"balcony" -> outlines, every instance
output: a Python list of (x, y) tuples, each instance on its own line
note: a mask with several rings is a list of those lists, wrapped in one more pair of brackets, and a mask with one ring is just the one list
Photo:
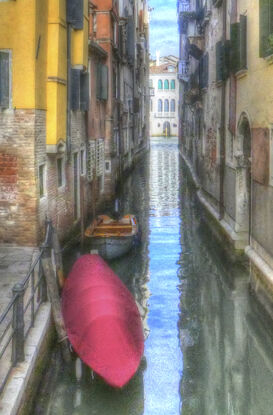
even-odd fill
[(178, 70), (178, 79), (183, 80), (187, 82), (189, 78), (189, 62), (185, 60), (181, 60), (179, 61)]
[(178, 4), (178, 14), (179, 14), (186, 11), (190, 11), (190, 4), (189, 0), (180, 0)]
[(154, 113), (154, 118), (175, 118), (176, 116), (176, 112), (156, 112), (158, 113)]

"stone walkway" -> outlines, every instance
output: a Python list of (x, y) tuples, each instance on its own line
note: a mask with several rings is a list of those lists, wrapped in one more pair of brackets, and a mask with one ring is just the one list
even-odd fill
[(12, 288), (15, 283), (22, 281), (27, 274), (30, 268), (34, 251), (34, 248), (28, 247), (20, 247), (4, 246), (0, 246), (0, 317), (5, 308), (9, 302), (12, 297)]

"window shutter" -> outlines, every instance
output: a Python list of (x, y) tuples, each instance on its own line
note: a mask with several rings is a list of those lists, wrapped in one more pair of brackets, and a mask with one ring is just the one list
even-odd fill
[(260, 0), (260, 6), (259, 10), (260, 14), (260, 57), (264, 57), (268, 56), (272, 53), (272, 49), (269, 46), (268, 40), (270, 33), (270, 26), (269, 24), (271, 19), (270, 18), (270, 12), (269, 14), (270, 9), (269, 6), (271, 6), (271, 0)]
[(96, 65), (96, 97), (97, 99), (101, 99), (101, 86), (102, 68), (102, 64), (98, 63)]
[(94, 171), (96, 168), (96, 144), (95, 140), (91, 140), (88, 142), (87, 161), (87, 179), (90, 183), (93, 179), (93, 175)]
[(231, 40), (230, 62), (231, 70), (234, 74), (235, 73), (239, 70), (240, 66), (240, 24), (238, 23), (234, 23), (232, 24), (231, 25), (231, 36), (230, 34)]
[(127, 25), (127, 44), (126, 46), (128, 58), (131, 62), (134, 61), (135, 51), (135, 39), (134, 32), (135, 28), (134, 27), (134, 23), (133, 16), (129, 16), (128, 18)]
[(4, 108), (8, 108), (9, 106), (9, 99), (10, 101), (9, 92), (9, 53), (7, 52), (0, 52), (0, 107)]
[(223, 75), (222, 58), (222, 41), (218, 41), (216, 44), (216, 81), (218, 82), (223, 81)]
[(107, 100), (108, 98), (108, 67), (105, 65), (101, 65), (101, 96), (100, 96), (102, 100)]
[(209, 56), (207, 52), (203, 57), (203, 75), (202, 84), (202, 88), (207, 88), (208, 86), (209, 65)]
[(89, 73), (87, 72), (81, 72), (80, 87), (80, 109), (83, 111), (88, 111), (89, 107)]
[(76, 110), (80, 109), (80, 86), (81, 70), (79, 69), (71, 69), (71, 107), (70, 105), (71, 110)]
[(245, 69), (247, 69), (247, 17), (244, 15), (240, 15), (240, 70)]
[(67, 22), (71, 24), (72, 24), (73, 28), (77, 30), (82, 30), (83, 28), (83, 0), (67, 0)]

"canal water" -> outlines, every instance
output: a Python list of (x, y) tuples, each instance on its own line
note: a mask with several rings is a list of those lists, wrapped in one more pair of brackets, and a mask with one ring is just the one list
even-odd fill
[[(143, 158), (123, 185), (120, 197), (122, 211), (137, 214), (142, 232), (142, 243), (127, 256), (110, 264), (136, 298), (143, 318), (145, 335), (145, 356), (136, 375), (123, 390), (114, 390), (92, 375), (87, 367), (75, 372), (75, 363), (69, 367), (62, 364), (58, 347), (54, 350), (51, 363), (44, 377), (32, 414), (61, 415), (180, 415), (273, 415), (273, 325), (248, 288), (248, 270), (241, 264), (228, 260), (206, 224), (205, 215), (196, 198), (195, 191), (179, 156), (176, 139), (151, 138), (151, 152)], [(66, 265), (68, 270), (79, 253), (76, 247), (67, 258)]]

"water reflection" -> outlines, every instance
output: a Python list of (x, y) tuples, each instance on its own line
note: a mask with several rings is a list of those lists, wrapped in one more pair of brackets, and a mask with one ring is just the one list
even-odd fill
[[(272, 415), (273, 397), (273, 325), (248, 289), (248, 271), (242, 264), (229, 261), (223, 253), (219, 244), (205, 223), (205, 217), (196, 199), (196, 194), (178, 155), (177, 140), (156, 139), (151, 140), (151, 152), (143, 158), (132, 174), (123, 185), (120, 197), (122, 213), (132, 212), (137, 215), (142, 231), (142, 243), (127, 256), (110, 264), (136, 298), (145, 324), (145, 357), (137, 374), (122, 391), (113, 390), (97, 378), (93, 379), (89, 370), (84, 367), (83, 376), (76, 380), (74, 367), (61, 367), (58, 355), (54, 358), (43, 383), (33, 414), (68, 415), (85, 415), (89, 414), (118, 415)], [(67, 264), (68, 269), (79, 253), (77, 249), (69, 253)]]
[(271, 415), (273, 400), (272, 388), (273, 380), (273, 338), (272, 324), (248, 289), (248, 269), (240, 264), (228, 261), (217, 242), (202, 219), (203, 214), (196, 201), (195, 192), (187, 181), (185, 172), (182, 168), (181, 189), (181, 215), (182, 219), (181, 234), (182, 253), (180, 260), (181, 315), (179, 324), (180, 338), (184, 361), (184, 371), (180, 388), (183, 399), (182, 414), (203, 415), (217, 414), (222, 415)]

